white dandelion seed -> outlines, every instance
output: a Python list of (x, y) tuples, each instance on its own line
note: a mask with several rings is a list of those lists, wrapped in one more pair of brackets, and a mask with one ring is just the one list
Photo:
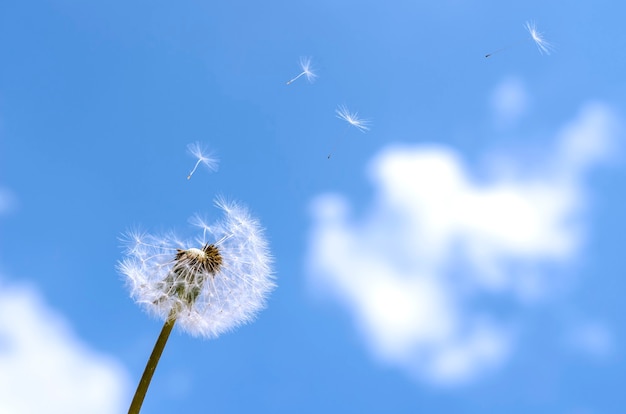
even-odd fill
[(219, 162), (206, 148), (199, 142), (195, 142), (187, 145), (188, 152), (195, 157), (197, 161), (192, 171), (187, 175), (188, 181), (195, 172), (200, 164), (204, 164), (209, 170), (213, 171), (217, 171)]
[(192, 224), (202, 232), (193, 240), (182, 240), (173, 233), (154, 235), (132, 230), (125, 235), (125, 258), (118, 263), (118, 270), (125, 278), (132, 298), (145, 310), (166, 321), (149, 360), (130, 407), (129, 413), (139, 413), (153, 373), (175, 322), (190, 335), (215, 338), (221, 334), (253, 320), (266, 303), (267, 296), (275, 287), (271, 258), (268, 245), (259, 222), (242, 205), (218, 199), (215, 203), (224, 213), (224, 218), (212, 224), (197, 216), (190, 220)]
[[(541, 54), (545, 54), (550, 55), (553, 49), (553, 45), (544, 39), (542, 33), (537, 30), (535, 22), (531, 21), (527, 21), (524, 25), (534, 43), (535, 43)], [(519, 41), (499, 49), (485, 55), (486, 59), (513, 46), (522, 41)]]
[(345, 105), (340, 105), (335, 111), (337, 117), (344, 120), (361, 131), (365, 132), (369, 130), (369, 121), (365, 120), (359, 118), (357, 112), (350, 112)]
[(553, 47), (549, 42), (544, 39), (542, 34), (537, 30), (535, 22), (531, 21), (527, 21), (525, 24), (525, 27), (529, 33), (532, 39), (535, 43), (541, 54), (550, 55), (551, 51), (552, 51)]
[(317, 76), (314, 72), (312, 68), (311, 61), (311, 57), (300, 57), (300, 64), (302, 72), (292, 79), (285, 83), (288, 85), (292, 83), (302, 76), (306, 77), (307, 81), (313, 82)]
[[(335, 111), (337, 118), (347, 121), (349, 125), (353, 126), (362, 132), (369, 131), (369, 127), (370, 121), (359, 118), (357, 112), (350, 112), (348, 108), (344, 105), (339, 105)], [(326, 158), (330, 159), (332, 154), (335, 151), (331, 151)]]

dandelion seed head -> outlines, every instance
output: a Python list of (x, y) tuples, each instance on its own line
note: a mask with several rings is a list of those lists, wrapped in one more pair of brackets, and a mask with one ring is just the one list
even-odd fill
[(258, 312), (265, 306), (266, 298), (275, 286), (269, 249), (259, 222), (251, 216), (247, 208), (239, 204), (218, 199), (215, 205), (225, 213), (223, 218), (210, 225), (195, 216), (191, 223), (202, 231), (201, 235), (188, 241), (183, 241), (171, 233), (160, 236), (134, 231), (127, 233), (124, 238), (125, 256), (118, 264), (118, 270), (125, 278), (132, 298), (148, 312), (164, 320), (174, 311), (178, 326), (192, 335), (213, 338), (253, 320)]
[(553, 48), (552, 44), (544, 39), (542, 33), (537, 30), (535, 22), (531, 21), (526, 21), (525, 26), (531, 37), (535, 43), (541, 54), (545, 54), (550, 55)]
[(369, 121), (365, 120), (359, 118), (357, 112), (350, 112), (345, 105), (340, 105), (335, 111), (337, 117), (344, 120), (350, 124), (363, 132), (369, 131)]

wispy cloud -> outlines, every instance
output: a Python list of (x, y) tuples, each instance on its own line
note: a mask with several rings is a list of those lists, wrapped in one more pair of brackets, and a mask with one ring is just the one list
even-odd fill
[(0, 186), (0, 215), (9, 213), (15, 209), (17, 205), (17, 199), (11, 190), (5, 187)]
[(363, 217), (354, 216), (344, 196), (329, 194), (321, 195), (312, 202), (313, 226), (310, 237), (309, 272), (314, 286), (345, 304), (352, 314), (370, 349), (382, 361), (399, 367), (423, 379), (441, 384), (452, 384), (471, 380), (503, 364), (516, 348), (515, 335), (519, 328), (512, 320), (504, 318), (482, 303), (487, 299), (508, 301), (521, 315), (540, 296), (553, 294), (551, 274), (542, 264), (570, 264), (583, 247), (585, 222), (584, 210), (587, 200), (584, 179), (589, 170), (606, 158), (616, 134), (616, 119), (609, 108), (600, 104), (589, 104), (582, 109), (575, 119), (563, 127), (551, 146), (549, 163), (528, 169), (527, 160), (501, 156), (510, 164), (512, 159), (520, 167), (515, 174), (498, 174), (479, 181), (456, 150), (447, 147), (398, 146), (386, 148), (371, 163), (370, 170), (375, 196)]
[(74, 335), (64, 318), (45, 304), (41, 297), (33, 288), (10, 286), (0, 282), (0, 413), (62, 413), (67, 414), (78, 413), (110, 414), (122, 412), (128, 396), (128, 374), (116, 360), (93, 350)]
[(507, 127), (516, 124), (529, 108), (529, 97), (525, 86), (521, 78), (510, 76), (500, 81), (492, 93), (490, 99), (492, 110), (494, 114), (496, 125), (500, 127)]
[(608, 325), (604, 323), (596, 321), (578, 321), (570, 330), (565, 339), (570, 348), (585, 355), (598, 359), (603, 360), (607, 359), (613, 352), (615, 348), (615, 339), (612, 331)]

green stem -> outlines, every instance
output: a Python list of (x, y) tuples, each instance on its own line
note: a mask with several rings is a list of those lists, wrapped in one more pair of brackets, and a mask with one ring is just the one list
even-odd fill
[(172, 311), (168, 317), (163, 327), (148, 361), (132, 401), (128, 413), (131, 414), (139, 414), (144, 399), (155, 370), (167, 341), (176, 321), (175, 313)]

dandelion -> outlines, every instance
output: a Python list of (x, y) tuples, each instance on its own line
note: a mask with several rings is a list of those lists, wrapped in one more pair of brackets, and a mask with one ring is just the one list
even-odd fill
[(172, 233), (161, 235), (153, 235), (137, 231), (127, 232), (125, 239), (125, 258), (118, 263), (118, 269), (125, 277), (132, 298), (145, 310), (165, 321), (164, 325), (150, 357), (130, 407), (129, 413), (138, 413), (166, 342), (175, 323), (190, 335), (214, 338), (241, 325), (252, 321), (265, 304), (268, 295), (275, 286), (268, 246), (259, 223), (243, 205), (218, 199), (214, 204), (225, 212), (222, 220), (210, 225), (199, 216), (192, 217), (191, 223), (202, 232), (195, 239), (184, 241)]
[(302, 76), (306, 76), (306, 78), (309, 82), (313, 82), (317, 76), (314, 72), (311, 66), (311, 58), (307, 57), (300, 57), (300, 64), (302, 72), (292, 79), (285, 83), (288, 85), (292, 83)]
[[(538, 48), (541, 54), (545, 54), (549, 55), (553, 49), (552, 44), (545, 40), (542, 34), (537, 30), (535, 22), (531, 21), (527, 21), (524, 26), (530, 35), (531, 38)], [(495, 51), (491, 53), (486, 54), (485, 57), (488, 58), (495, 54), (505, 50), (513, 45), (509, 45)]]
[(344, 105), (340, 105), (335, 111), (337, 117), (344, 120), (361, 131), (365, 132), (369, 130), (368, 123), (369, 125), (369, 121), (365, 120), (359, 119), (357, 112), (350, 112)]
[[(346, 106), (340, 105), (335, 111), (337, 117), (345, 121), (350, 125), (353, 126), (359, 130), (364, 133), (369, 130), (369, 120), (360, 119), (357, 112), (350, 112)], [(331, 151), (327, 158), (330, 159), (333, 151)]]
[(533, 21), (528, 21), (525, 23), (525, 27), (529, 33), (532, 39), (535, 43), (541, 54), (545, 54), (549, 55), (553, 49), (552, 45), (543, 38), (542, 33), (538, 32), (536, 25)]
[(213, 171), (217, 171), (218, 167), (218, 160), (209, 152), (207, 150), (200, 142), (193, 142), (195, 143), (188, 144), (187, 148), (190, 154), (191, 154), (198, 159), (194, 167), (187, 177), (188, 181), (197, 169), (200, 164), (204, 164), (209, 170)]

